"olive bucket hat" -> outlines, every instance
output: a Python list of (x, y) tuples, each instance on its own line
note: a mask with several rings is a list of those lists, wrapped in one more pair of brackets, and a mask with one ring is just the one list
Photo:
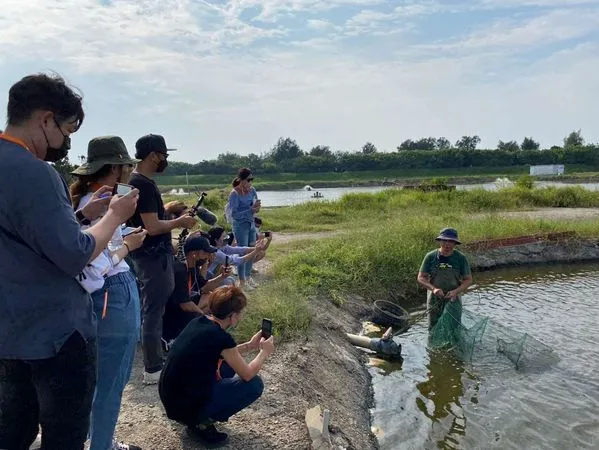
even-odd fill
[(88, 143), (87, 161), (71, 173), (75, 175), (91, 175), (97, 172), (105, 165), (133, 165), (138, 164), (139, 160), (131, 158), (128, 153), (125, 144), (121, 138), (117, 136), (104, 136), (94, 138)]

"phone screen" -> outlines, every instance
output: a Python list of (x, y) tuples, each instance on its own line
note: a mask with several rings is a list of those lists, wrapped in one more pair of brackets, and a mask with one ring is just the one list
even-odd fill
[(263, 319), (262, 322), (262, 326), (261, 328), (262, 332), (262, 336), (266, 339), (268, 339), (272, 334), (272, 321), (269, 319)]
[(125, 184), (121, 183), (117, 183), (115, 186), (115, 192), (113, 192), (117, 195), (125, 195), (129, 193), (133, 188), (132, 186)]

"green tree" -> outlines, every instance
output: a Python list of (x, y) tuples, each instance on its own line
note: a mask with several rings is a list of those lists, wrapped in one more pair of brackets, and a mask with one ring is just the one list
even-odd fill
[(451, 144), (449, 140), (445, 137), (441, 137), (436, 140), (436, 148), (439, 150), (448, 150), (451, 148)]
[(321, 157), (329, 157), (333, 156), (333, 152), (331, 150), (329, 146), (319, 145), (312, 148), (309, 153), (310, 156)]
[(522, 142), (521, 147), (522, 151), (533, 150), (537, 150), (540, 148), (540, 144), (537, 142), (531, 137), (525, 137)]
[(480, 136), (476, 135), (474, 136), (464, 136), (456, 142), (456, 148), (467, 151), (474, 151), (477, 147), (481, 141)]
[(377, 149), (374, 144), (370, 143), (372, 142), (367, 142), (362, 148), (362, 153), (366, 155), (377, 153)]
[(584, 145), (584, 139), (581, 133), (580, 129), (576, 131), (572, 131), (569, 135), (565, 137), (563, 141), (564, 143), (564, 148), (575, 147), (579, 147)]
[(520, 147), (518, 143), (517, 142), (512, 140), (512, 141), (505, 142), (500, 140), (497, 146), (497, 150), (505, 151), (514, 152), (520, 151)]
[(304, 153), (296, 142), (296, 141), (288, 137), (284, 138), (280, 137), (277, 143), (271, 150), (268, 154), (268, 157), (278, 163), (282, 161), (294, 159), (302, 156)]
[(65, 180), (69, 185), (73, 181), (74, 177), (70, 174), (77, 167), (73, 165), (69, 162), (68, 156), (52, 164), (54, 167)]

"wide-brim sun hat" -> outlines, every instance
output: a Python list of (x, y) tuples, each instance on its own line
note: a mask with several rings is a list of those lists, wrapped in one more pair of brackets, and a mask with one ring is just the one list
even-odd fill
[(138, 159), (131, 158), (121, 137), (115, 136), (101, 136), (93, 139), (89, 142), (86, 162), (70, 173), (77, 175), (91, 175), (97, 172), (105, 165), (134, 165), (138, 163)]

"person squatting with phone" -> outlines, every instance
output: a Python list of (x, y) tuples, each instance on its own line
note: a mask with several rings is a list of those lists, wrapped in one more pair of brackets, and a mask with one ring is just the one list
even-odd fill
[[(55, 162), (66, 156), (70, 147), (70, 135), (79, 130), (84, 119), (81, 97), (57, 75), (34, 74), (24, 77), (10, 88), (8, 96), (7, 126), (0, 138), (0, 151), (3, 161), (0, 170), (0, 318), (0, 449), (28, 449), (37, 436), (40, 423), (42, 428), (42, 448), (48, 450), (83, 449), (89, 430), (91, 408), (96, 382), (96, 325), (90, 295), (75, 279), (90, 262), (103, 252), (116, 229), (134, 213), (138, 199), (137, 189), (122, 197), (100, 197), (106, 190), (97, 191), (83, 208), (73, 211), (67, 185), (55, 169), (46, 162)], [(102, 215), (98, 222), (83, 231), (79, 222), (97, 220)]]
[(163, 318), (163, 340), (164, 350), (168, 351), (172, 343), (191, 320), (204, 314), (207, 310), (208, 294), (223, 284), (224, 280), (230, 275), (230, 268), (223, 268), (222, 271), (209, 279), (208, 274), (208, 267), (214, 260), (217, 250), (201, 232), (195, 232), (188, 236), (184, 245), (184, 250), (186, 259), (185, 263), (175, 262), (175, 289), (167, 304)]
[(143, 378), (144, 384), (154, 384), (158, 382), (163, 364), (162, 335), (163, 317), (167, 303), (175, 288), (174, 271), (174, 254), (171, 239), (171, 231), (176, 228), (192, 228), (198, 220), (188, 215), (183, 215), (175, 219), (168, 219), (167, 212), (164, 207), (161, 194), (153, 178), (155, 174), (163, 172), (167, 168), (168, 149), (163, 136), (151, 134), (139, 138), (136, 144), (136, 158), (140, 160), (128, 183), (139, 190), (139, 201), (135, 214), (127, 224), (132, 227), (141, 227), (147, 230), (148, 234), (141, 248), (131, 252), (131, 258), (135, 272), (141, 285), (142, 315), (142, 344), (145, 368)]
[[(90, 435), (91, 442), (90, 450), (138, 450), (139, 447), (115, 441), (114, 434), (121, 404), (122, 393), (131, 375), (136, 347), (140, 329), (140, 301), (136, 281), (124, 259), (129, 253), (140, 248), (148, 232), (139, 228), (123, 238), (119, 227), (115, 232), (124, 244), (113, 252), (107, 249), (93, 261), (101, 270), (100, 287), (94, 290), (90, 289), (94, 311), (97, 318), (97, 344), (98, 350), (97, 383), (92, 408)], [(133, 188), (126, 183), (134, 166), (138, 161), (130, 157), (122, 138), (115, 136), (93, 138), (89, 143), (86, 162), (72, 172), (76, 180), (70, 187), (71, 198), (75, 209), (85, 205), (90, 201), (94, 193), (102, 189), (111, 189), (115, 195), (125, 195)]]
[[(213, 423), (227, 421), (230, 417), (252, 404), (261, 396), (264, 388), (262, 380), (258, 374), (264, 363), (274, 350), (274, 341), (272, 336), (265, 339), (260, 329), (248, 342), (237, 345), (229, 331), (237, 325), (243, 316), (248, 301), (241, 288), (234, 286), (223, 286), (213, 291), (209, 296), (208, 303), (210, 314), (193, 319), (178, 337), (169, 351), (159, 384), (159, 393), (168, 417), (187, 426), (190, 432), (209, 444), (221, 443), (227, 439), (228, 435), (217, 430)], [(248, 364), (242, 355), (251, 351), (258, 351), (257, 356)]]

